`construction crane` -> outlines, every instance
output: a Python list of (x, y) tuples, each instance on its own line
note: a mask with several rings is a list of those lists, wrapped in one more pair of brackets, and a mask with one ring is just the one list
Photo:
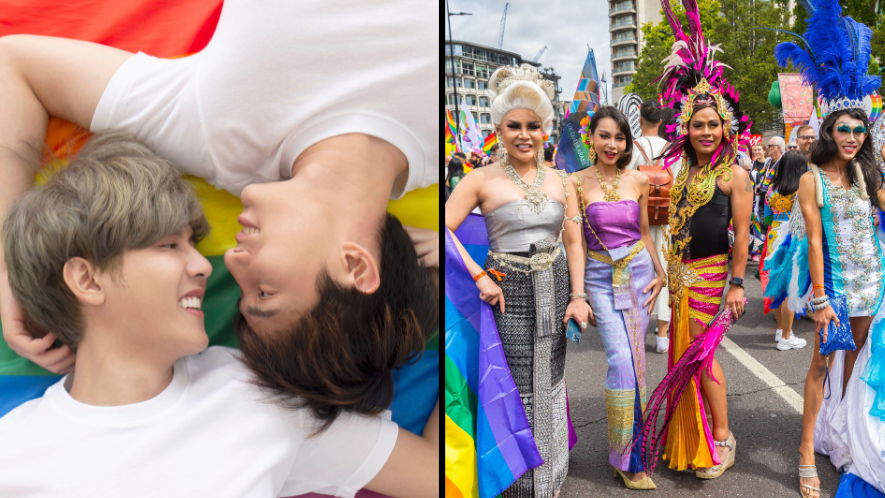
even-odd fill
[(538, 62), (541, 57), (545, 52), (548, 48), (548, 46), (544, 46), (537, 54), (533, 59), (533, 62)]
[(507, 10), (509, 6), (509, 2), (505, 4), (504, 11), (501, 20), (500, 24), (500, 28), (496, 48), (501, 49), (502, 48), (503, 40), (504, 33), (506, 20)]

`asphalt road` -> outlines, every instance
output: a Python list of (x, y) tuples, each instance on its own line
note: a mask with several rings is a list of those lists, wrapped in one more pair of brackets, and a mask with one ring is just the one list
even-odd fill
[[(604, 378), (607, 367), (602, 342), (592, 326), (583, 334), (580, 346), (569, 341), (566, 360), (566, 373), (571, 415), (579, 440), (571, 452), (568, 477), (561, 491), (561, 498), (638, 496), (661, 497), (742, 497), (765, 498), (798, 496), (798, 448), (801, 437), (801, 414), (768, 384), (760, 379), (731, 352), (720, 346), (716, 355), (727, 378), (729, 425), (737, 441), (735, 465), (719, 478), (712, 480), (700, 480), (692, 473), (672, 471), (661, 458), (652, 477), (658, 488), (652, 491), (628, 491), (619, 477), (614, 479), (608, 459), (606, 415), (604, 397)], [(748, 302), (745, 315), (729, 330), (727, 337), (766, 368), (801, 397), (805, 378), (811, 358), (814, 331), (811, 321), (801, 320), (794, 323), (793, 331), (809, 343), (804, 349), (782, 352), (775, 348), (774, 335), (777, 327), (773, 312), (764, 316), (760, 283), (752, 276), (756, 269), (756, 263), (749, 263), (746, 274), (745, 291)], [(646, 337), (647, 385), (649, 395), (666, 373), (667, 355), (655, 352), (655, 323), (650, 323)], [(817, 455), (816, 462), (821, 481), (821, 497), (833, 497), (837, 489), (839, 475), (826, 456)]]

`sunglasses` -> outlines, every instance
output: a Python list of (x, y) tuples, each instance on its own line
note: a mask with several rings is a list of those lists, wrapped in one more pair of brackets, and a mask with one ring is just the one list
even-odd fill
[(797, 150), (798, 148), (798, 146), (788, 146), (787, 149), (790, 150)]
[(862, 125), (855, 126), (852, 130), (847, 124), (843, 123), (837, 126), (836, 130), (842, 133), (844, 133), (865, 134), (867, 133), (867, 128)]

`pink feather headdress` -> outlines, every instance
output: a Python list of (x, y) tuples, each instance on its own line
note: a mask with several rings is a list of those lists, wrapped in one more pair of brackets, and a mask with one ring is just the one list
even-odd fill
[(715, 53), (722, 51), (719, 45), (708, 45), (704, 39), (696, 0), (682, 0), (686, 13), (689, 30), (688, 34), (684, 33), (682, 26), (671, 7), (669, 0), (661, 0), (662, 7), (676, 39), (670, 56), (663, 61), (665, 65), (663, 74), (654, 81), (664, 83), (663, 104), (677, 110), (675, 122), (666, 125), (666, 133), (671, 143), (663, 155), (667, 166), (683, 157), (685, 146), (688, 141), (688, 126), (695, 104), (714, 103), (724, 125), (723, 140), (711, 159), (714, 166), (722, 153), (730, 161), (735, 160), (739, 145), (749, 146), (748, 138), (745, 134), (751, 125), (750, 119), (739, 110), (739, 95), (736, 89), (725, 81), (722, 70), (728, 66), (714, 59)]

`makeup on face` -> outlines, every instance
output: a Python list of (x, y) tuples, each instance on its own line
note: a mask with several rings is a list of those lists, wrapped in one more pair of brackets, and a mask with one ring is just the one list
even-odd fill
[(541, 121), (536, 113), (527, 109), (515, 109), (508, 112), (498, 127), (498, 139), (504, 144), (509, 154), (518, 158), (522, 161), (530, 161), (538, 151), (543, 142), (543, 131)]
[(626, 138), (624, 134), (613, 119), (607, 117), (601, 119), (593, 135), (593, 141), (599, 160), (603, 160), (607, 164), (611, 164), (615, 163), (626, 148)]
[(836, 132), (837, 131), (848, 134), (849, 133), (863, 135), (867, 134), (867, 128), (862, 125), (857, 125), (852, 129), (848, 124), (844, 123), (840, 123), (836, 128)]

